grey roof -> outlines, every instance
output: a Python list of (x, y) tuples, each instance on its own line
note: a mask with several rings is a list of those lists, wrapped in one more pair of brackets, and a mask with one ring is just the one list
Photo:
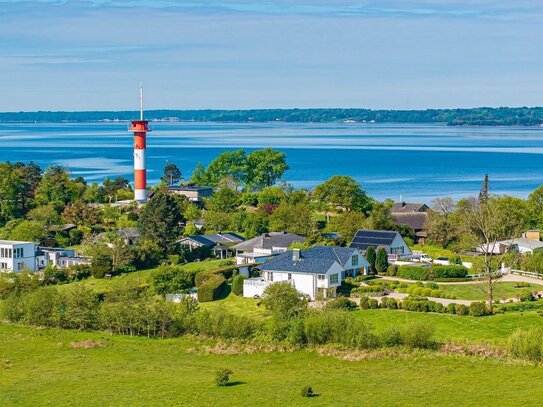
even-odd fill
[(396, 237), (400, 234), (396, 231), (370, 230), (363, 229), (357, 231), (349, 247), (358, 249), (363, 251), (371, 246), (375, 248), (389, 248)]
[(425, 212), (415, 212), (413, 213), (392, 213), (392, 216), (397, 224), (404, 224), (408, 226), (416, 232), (419, 231), (425, 230), (425, 225), (429, 215)]
[(301, 251), (299, 261), (293, 261), (293, 251), (287, 251), (271, 258), (257, 268), (263, 271), (280, 271), (300, 273), (325, 274), (337, 260), (331, 257), (322, 257), (318, 255), (312, 255), (306, 251)]
[(288, 248), (293, 242), (304, 242), (307, 238), (295, 234), (284, 232), (269, 232), (271, 233), (266, 233), (236, 245), (231, 248), (238, 250), (251, 251), (255, 248), (264, 249), (271, 249), (274, 247)]
[(141, 236), (140, 231), (138, 228), (132, 227), (124, 227), (118, 229), (119, 234), (125, 238), (138, 238)]
[(329, 259), (336, 260), (340, 265), (344, 266), (349, 259), (357, 252), (357, 248), (350, 248), (335, 246), (317, 246), (304, 251), (303, 250), (303, 255), (307, 257), (316, 258)]
[(540, 249), (543, 248), (543, 242), (537, 240), (525, 238), (515, 238), (517, 239), (512, 239), (496, 242), (498, 244), (502, 244), (507, 246), (514, 245), (532, 250)]
[(200, 244), (206, 246), (214, 246), (219, 243), (231, 243), (240, 242), (244, 241), (244, 238), (234, 233), (217, 233), (219, 234), (199, 235), (192, 235), (178, 241), (181, 242), (186, 239), (190, 239), (195, 241)]
[(391, 213), (406, 213), (421, 212), (425, 212), (429, 210), (430, 209), (426, 204), (420, 203), (415, 203), (397, 202), (399, 203), (394, 203), (390, 210)]
[(197, 192), (206, 191), (212, 191), (214, 187), (206, 186), (169, 186), (168, 189), (172, 191), (193, 191)]

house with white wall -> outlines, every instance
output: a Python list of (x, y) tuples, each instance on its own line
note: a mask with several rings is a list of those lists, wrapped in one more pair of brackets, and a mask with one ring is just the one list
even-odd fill
[(31, 271), (35, 271), (36, 267), (35, 260), (35, 253), (36, 247), (35, 243), (18, 241), (0, 240), (0, 272), (20, 272), (24, 270)]
[(243, 295), (250, 298), (261, 298), (267, 286), (279, 282), (288, 282), (301, 293), (305, 294), (312, 300), (319, 298), (336, 297), (336, 289), (346, 277), (354, 277), (359, 274), (367, 274), (369, 270), (369, 264), (359, 250), (350, 248), (326, 246), (319, 246), (306, 250), (294, 249), (274, 256), (261, 265), (257, 267), (261, 272), (261, 276), (244, 280)]
[(387, 252), (390, 259), (394, 257), (407, 257), (413, 254), (401, 235), (397, 231), (379, 230), (372, 230), (362, 229), (357, 231), (349, 247), (358, 249), (362, 252), (365, 253), (368, 248), (372, 247), (376, 249), (384, 248)]

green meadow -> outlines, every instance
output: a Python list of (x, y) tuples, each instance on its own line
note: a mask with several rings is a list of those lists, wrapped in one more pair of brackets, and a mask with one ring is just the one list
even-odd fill
[[(5, 406), (242, 406), (351, 406), (410, 406), (433, 405), (447, 406), (468, 405), (474, 406), (497, 405), (539, 405), (543, 395), (543, 369), (537, 366), (464, 356), (447, 356), (427, 351), (411, 352), (406, 356), (384, 356), (376, 359), (348, 361), (306, 350), (287, 352), (259, 352), (251, 354), (206, 354), (195, 350), (201, 347), (201, 341), (188, 338), (164, 339), (150, 339), (142, 337), (112, 336), (108, 334), (31, 328), (4, 324), (0, 326), (0, 405)], [(225, 387), (215, 387), (214, 380), (216, 369), (225, 367), (233, 370), (232, 385)], [(318, 397), (302, 398), (300, 392), (304, 385), (312, 386)], [(91, 340), (102, 345), (87, 349), (74, 347), (73, 343)]]

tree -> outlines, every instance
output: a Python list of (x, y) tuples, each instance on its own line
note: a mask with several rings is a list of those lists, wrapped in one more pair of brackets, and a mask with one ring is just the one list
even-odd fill
[(489, 197), (490, 191), (488, 174), (485, 174), (485, 175), (482, 186), (480, 190), (479, 197), (478, 196), (479, 203), (486, 203)]
[(60, 215), (56, 212), (55, 208), (51, 205), (46, 205), (37, 207), (31, 210), (27, 214), (27, 218), (44, 224), (47, 229), (50, 229), (52, 225), (57, 225), (60, 223), (61, 219)]
[(277, 320), (291, 320), (307, 310), (307, 305), (308, 301), (306, 297), (295, 289), (289, 282), (277, 282), (265, 288), (262, 303), (272, 314)]
[(225, 231), (231, 229), (232, 222), (233, 218), (233, 213), (229, 212), (206, 211), (203, 215), (204, 222), (204, 226), (207, 232), (214, 231), (220, 232)]
[(99, 324), (99, 302), (97, 296), (93, 290), (80, 284), (77, 284), (69, 291), (66, 300), (66, 305), (64, 315), (67, 327), (80, 330), (87, 330), (96, 329)]
[(270, 205), (268, 204), (278, 205), (287, 199), (287, 195), (283, 189), (277, 186), (271, 186), (265, 188), (258, 193), (258, 204), (261, 205)]
[(368, 214), (372, 206), (372, 201), (361, 188), (359, 184), (352, 178), (347, 176), (334, 176), (316, 187), (313, 192), (313, 198), (325, 206), (329, 206), (343, 208), (348, 211), (357, 211)]
[[(96, 208), (88, 205), (82, 201), (79, 200), (67, 206), (66, 206), (64, 210), (61, 215), (64, 222), (74, 224), (77, 226), (93, 226), (99, 224), (101, 221), (101, 216), (99, 210)], [(107, 216), (112, 216), (109, 211), (109, 209), (104, 211)]]
[(183, 222), (182, 205), (181, 199), (177, 196), (160, 191), (157, 191), (146, 205), (140, 217), (139, 224), (142, 237), (153, 240), (166, 254), (170, 250), (172, 245), (181, 234), (181, 223)]
[(21, 201), (22, 196), (24, 196), (24, 181), (21, 173), (8, 162), (4, 163), (0, 163), (0, 225), (4, 225), (8, 221), (15, 219), (24, 215), (24, 206)]
[(386, 249), (380, 247), (377, 251), (375, 262), (375, 268), (378, 273), (382, 273), (386, 272), (387, 269), (389, 264), (388, 261), (388, 255)]
[(109, 252), (111, 259), (111, 264), (114, 271), (120, 268), (131, 264), (134, 256), (131, 247), (127, 245), (127, 244), (120, 234), (116, 232), (106, 232), (101, 239), (101, 243), (106, 245), (107, 249), (106, 252)]
[(249, 187), (249, 189), (257, 190), (274, 185), (276, 181), (280, 178), (289, 167), (286, 163), (286, 155), (282, 152), (267, 147), (266, 149), (258, 150), (252, 152), (247, 155), (247, 173), (245, 182)]
[(390, 212), (391, 202), (377, 202), (374, 203), (369, 216), (368, 219), (367, 225), (369, 229), (378, 230), (395, 230), (396, 226), (396, 223)]
[(10, 239), (20, 241), (34, 242), (38, 243), (42, 241), (47, 235), (46, 226), (41, 222), (30, 220), (24, 220), (16, 225), (11, 231), (10, 235)]
[(316, 224), (312, 218), (312, 213), (310, 209), (307, 205), (301, 204), (292, 205), (284, 203), (277, 207), (269, 217), (269, 229), (272, 231), (286, 231), (297, 234), (308, 236), (316, 229)]
[(374, 247), (373, 246), (369, 246), (366, 251), (365, 255), (366, 259), (370, 265), (370, 271), (375, 274), (376, 270), (376, 252)]
[(197, 205), (193, 203), (189, 203), (185, 211), (184, 215), (187, 221), (194, 223), (195, 222), (202, 218), (202, 212), (198, 207)]
[(509, 214), (498, 202), (497, 198), (489, 197), (486, 201), (476, 202), (465, 214), (465, 220), (467, 227), (471, 229), (480, 240), (481, 244), (482, 260), (478, 265), (477, 270), (483, 275), (480, 286), (481, 290), (486, 294), (487, 300), (488, 312), (493, 313), (494, 296), (496, 281), (500, 277), (499, 268), (506, 254), (506, 252), (498, 256), (493, 255), (498, 251), (498, 245), (500, 240), (517, 237), (522, 229), (521, 223), (511, 222)]
[(207, 209), (211, 211), (220, 212), (225, 212), (229, 213), (234, 211), (239, 207), (240, 196), (239, 192), (233, 190), (228, 188), (222, 188), (215, 192), (212, 197), (207, 200), (206, 205)]
[(219, 182), (225, 177), (229, 176), (239, 185), (244, 181), (247, 170), (247, 158), (243, 149), (238, 150), (223, 152), (215, 159), (210, 163), (206, 169), (203, 177), (207, 185), (212, 186), (218, 186)]
[(208, 185), (207, 179), (206, 177), (205, 168), (202, 163), (199, 162), (196, 166), (192, 174), (191, 178), (189, 182), (195, 185), (204, 186)]
[(530, 227), (534, 228), (543, 229), (543, 185), (541, 185), (532, 192), (529, 196), (527, 200), (527, 206), (530, 218)]
[(194, 286), (194, 281), (193, 276), (178, 266), (161, 265), (158, 269), (156, 273), (153, 274), (152, 279), (152, 286), (156, 293), (163, 295), (180, 293), (184, 292)]
[(50, 166), (44, 173), (39, 184), (36, 189), (35, 194), (35, 201), (37, 205), (53, 205), (58, 212), (60, 212), (66, 204), (70, 203), (74, 198), (75, 194), (74, 187), (74, 183), (70, 178), (68, 172), (64, 170), (61, 166)]
[(326, 228), (330, 232), (336, 232), (340, 234), (345, 243), (351, 242), (354, 236), (358, 230), (366, 227), (367, 223), (366, 217), (362, 213), (356, 212), (343, 212), (339, 214), (331, 217)]
[(172, 163), (168, 163), (164, 168), (163, 173), (163, 177), (162, 175), (161, 180), (167, 184), (168, 186), (172, 186), (179, 183), (182, 179), (182, 174), (180, 170), (176, 165)]

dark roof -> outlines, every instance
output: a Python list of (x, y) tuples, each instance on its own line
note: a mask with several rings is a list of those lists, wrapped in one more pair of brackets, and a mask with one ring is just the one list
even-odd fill
[(393, 241), (399, 233), (395, 231), (371, 230), (364, 230), (358, 230), (353, 239), (349, 247), (354, 248), (365, 251), (370, 246), (377, 248), (390, 248)]
[(199, 235), (192, 235), (178, 241), (180, 242), (186, 239), (190, 239), (205, 246), (214, 246), (218, 243), (233, 243), (240, 242), (244, 241), (244, 238), (234, 233), (217, 233), (219, 234)]
[(320, 258), (326, 258), (336, 260), (342, 266), (357, 252), (357, 248), (350, 248), (335, 246), (317, 246), (302, 252), (305, 257)]
[(391, 213), (406, 213), (421, 212), (425, 212), (429, 210), (430, 209), (426, 204), (420, 203), (415, 203), (397, 202), (399, 203), (394, 203), (390, 210)]
[(271, 233), (266, 233), (236, 245), (231, 248), (238, 250), (253, 250), (254, 248), (265, 249), (272, 249), (272, 247), (281, 247), (287, 248), (294, 242), (304, 242), (307, 238), (295, 234), (284, 232), (269, 232)]
[(199, 191), (197, 192), (204, 191), (212, 191), (214, 187), (206, 186), (169, 186), (168, 189), (172, 191)]
[(293, 251), (287, 251), (271, 258), (257, 268), (264, 271), (280, 271), (300, 273), (307, 273), (322, 274), (326, 273), (337, 260), (333, 258), (316, 256), (306, 253), (309, 251), (301, 251), (299, 261), (293, 261)]
[(122, 227), (124, 228), (119, 228), (118, 232), (125, 238), (138, 238), (141, 236), (140, 231), (138, 228), (132, 227)]
[(416, 232), (424, 230), (426, 221), (427, 221), (428, 215), (426, 212), (417, 212), (413, 213), (393, 213), (392, 216), (397, 224), (404, 224), (408, 226)]

